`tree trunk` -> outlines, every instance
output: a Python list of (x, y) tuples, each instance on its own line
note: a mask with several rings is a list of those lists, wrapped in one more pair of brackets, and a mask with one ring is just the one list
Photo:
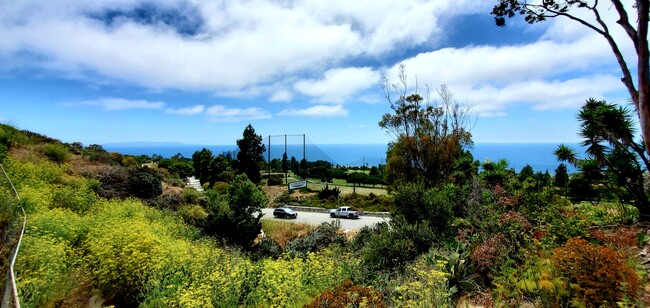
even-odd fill
[(635, 45), (637, 46), (638, 64), (638, 81), (639, 85), (638, 102), (638, 115), (646, 152), (650, 157), (650, 105), (648, 101), (650, 97), (649, 59), (648, 34), (648, 17), (650, 3), (646, 0), (637, 1), (638, 18), (637, 41)]

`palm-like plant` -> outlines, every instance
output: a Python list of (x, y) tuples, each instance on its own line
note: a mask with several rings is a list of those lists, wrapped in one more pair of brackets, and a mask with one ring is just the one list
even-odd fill
[(646, 170), (650, 170), (650, 164), (642, 144), (634, 141), (635, 130), (634, 123), (628, 109), (605, 102), (589, 98), (577, 116), (580, 123), (579, 133), (583, 140), (582, 145), (586, 147), (587, 158), (579, 159), (576, 152), (564, 144), (560, 145), (554, 152), (558, 160), (568, 162), (577, 167), (591, 183), (602, 183), (618, 195), (620, 200), (631, 200), (639, 210), (643, 220), (650, 219), (650, 203), (643, 189), (642, 168), (639, 159), (644, 163)]

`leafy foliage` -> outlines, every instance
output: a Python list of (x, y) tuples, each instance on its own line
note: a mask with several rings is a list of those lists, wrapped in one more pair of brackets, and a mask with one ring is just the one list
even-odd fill
[(346, 280), (343, 284), (332, 289), (324, 291), (309, 304), (305, 306), (306, 308), (331, 307), (336, 308), (359, 307), (385, 307), (383, 296), (380, 292), (371, 288), (354, 285), (350, 280)]
[(69, 160), (70, 154), (68, 150), (63, 144), (50, 143), (43, 146), (40, 150), (42, 154), (52, 161), (58, 163), (63, 163)]
[(228, 243), (234, 244), (247, 248), (251, 246), (254, 240), (261, 231), (261, 225), (260, 220), (262, 216), (261, 209), (266, 204), (267, 200), (263, 191), (249, 180), (244, 173), (236, 177), (232, 183), (228, 186), (226, 195), (222, 195), (214, 191), (209, 191), (208, 196), (209, 200), (207, 206), (208, 215), (202, 228), (205, 233), (211, 235), (221, 238)]
[(147, 199), (155, 197), (162, 193), (162, 177), (156, 170), (145, 167), (141, 168), (130, 169), (128, 172), (128, 177), (126, 183), (127, 191), (132, 195), (141, 198)]
[(575, 300), (592, 305), (601, 305), (607, 302), (611, 303), (622, 300), (624, 295), (634, 297), (639, 287), (639, 278), (634, 270), (613, 250), (606, 247), (589, 244), (586, 240), (578, 238), (572, 238), (563, 246), (554, 250), (553, 263), (567, 279), (570, 286), (572, 295)]
[(318, 227), (306, 236), (297, 238), (291, 241), (285, 246), (285, 250), (292, 256), (304, 256), (308, 253), (317, 251), (320, 249), (336, 243), (341, 244), (345, 244), (345, 238), (341, 235), (337, 233), (339, 226), (335, 221), (331, 223), (323, 223)]

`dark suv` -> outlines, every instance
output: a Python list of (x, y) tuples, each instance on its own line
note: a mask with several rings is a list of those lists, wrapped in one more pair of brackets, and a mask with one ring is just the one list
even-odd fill
[(293, 219), (297, 218), (297, 212), (285, 207), (286, 208), (276, 208), (273, 212), (273, 216), (276, 218), (293, 218)]

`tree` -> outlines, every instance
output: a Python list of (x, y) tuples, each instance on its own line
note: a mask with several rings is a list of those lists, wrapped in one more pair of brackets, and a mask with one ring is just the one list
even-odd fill
[[(428, 92), (425, 100), (416, 90), (410, 95), (403, 64), (399, 71), (400, 80), (398, 84), (389, 84), (388, 80), (384, 77), (384, 93), (394, 113), (385, 113), (378, 125), (392, 134), (395, 139), (389, 145), (387, 153), (386, 183), (394, 185), (400, 182), (413, 181), (421, 182), (427, 187), (434, 187), (451, 181), (455, 160), (462, 156), (464, 150), (472, 145), (471, 136), (469, 129), (469, 109), (460, 105), (453, 97), (451, 91), (444, 85), (437, 90), (441, 103), (430, 102)], [(398, 96), (394, 100), (390, 93), (394, 93)]]
[(229, 182), (233, 180), (235, 176), (235, 174), (232, 168), (231, 163), (227, 156), (219, 155), (214, 157), (210, 165), (210, 175), (209, 180), (212, 185), (217, 182)]
[[(493, 7), (492, 13), (495, 17), (497, 26), (504, 26), (506, 22), (506, 17), (510, 18), (518, 14), (524, 15), (526, 21), (531, 24), (543, 21), (548, 18), (563, 17), (578, 23), (592, 30), (604, 38), (609, 44), (621, 70), (623, 76), (621, 80), (626, 87), (636, 109), (641, 128), (642, 137), (645, 142), (645, 148), (646, 154), (650, 154), (650, 91), (650, 78), (648, 36), (648, 25), (650, 9), (649, 0), (638, 0), (634, 2), (635, 15), (631, 19), (622, 0), (610, 0), (611, 5), (607, 4), (603, 7), (599, 7), (599, 1), (569, 0), (546, 0), (542, 1), (510, 0), (498, 0), (498, 4)], [(600, 10), (615, 9), (619, 19), (615, 23), (623, 29), (633, 44), (636, 52), (636, 62), (638, 89), (635, 84), (626, 60), (619, 46), (620, 42), (615, 39), (609, 29), (615, 25), (604, 20), (601, 15)], [(631, 23), (635, 20), (636, 16), (636, 27)]]
[(481, 176), (488, 185), (493, 187), (497, 185), (503, 186), (510, 175), (509, 163), (506, 159), (501, 159), (496, 162), (491, 162), (487, 159), (482, 165), (483, 171), (481, 174)]
[(282, 172), (286, 174), (287, 173), (289, 169), (287, 153), (285, 152), (284, 151), (282, 158), (282, 163), (281, 161), (282, 167)]
[(528, 164), (526, 164), (519, 173), (518, 178), (520, 182), (524, 182), (527, 178), (533, 177), (535, 173), (533, 167)]
[(293, 155), (291, 158), (291, 171), (295, 174), (293, 175), (298, 175), (299, 173), (299, 168), (300, 170), (299, 164), (295, 157)]
[(262, 142), (262, 136), (256, 134), (254, 128), (249, 124), (245, 129), (243, 133), (243, 138), (237, 140), (237, 146), (239, 147), (239, 151), (237, 154), (237, 170), (241, 173), (245, 173), (252, 182), (257, 184), (261, 181), (260, 167), (258, 163), (264, 160), (263, 155), (265, 148)]
[(583, 139), (582, 145), (586, 147), (586, 158), (580, 160), (574, 150), (564, 145), (559, 145), (555, 152), (558, 160), (571, 163), (580, 170), (588, 184), (601, 184), (618, 197), (621, 202), (630, 202), (638, 209), (641, 216), (639, 220), (650, 221), (650, 201), (645, 193), (642, 167), (640, 159), (648, 169), (648, 162), (643, 156), (644, 152), (642, 147), (633, 141), (634, 132), (630, 113), (627, 109), (593, 99), (588, 99), (579, 113), (578, 118), (580, 122), (579, 134)]
[(192, 156), (192, 165), (194, 169), (194, 175), (203, 183), (209, 182), (210, 178), (210, 166), (212, 162), (213, 157), (211, 151), (205, 148), (200, 151), (195, 151)]
[(207, 234), (222, 238), (226, 243), (238, 245), (245, 248), (249, 248), (261, 230), (261, 208), (265, 206), (267, 201), (266, 196), (262, 189), (247, 178), (243, 173), (235, 177), (228, 187), (226, 195), (222, 195), (213, 190), (206, 191), (209, 200), (207, 205), (207, 209), (209, 214), (203, 226), (203, 231)]
[(299, 168), (299, 174), (302, 179), (306, 179), (309, 175), (308, 168), (307, 160), (304, 158), (300, 161)]
[(566, 196), (569, 178), (566, 165), (562, 163), (555, 169), (555, 173), (554, 184), (555, 186), (564, 189), (564, 195)]

